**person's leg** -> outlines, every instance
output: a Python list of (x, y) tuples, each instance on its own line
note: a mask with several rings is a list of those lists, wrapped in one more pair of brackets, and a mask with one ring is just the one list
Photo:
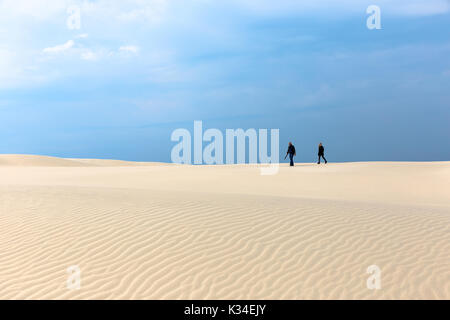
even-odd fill
[(323, 154), (322, 157), (324, 160), (326, 165), (327, 161), (326, 159)]
[(320, 164), (320, 161), (321, 157), (319, 153), (318, 158), (318, 160), (317, 164)]
[(293, 154), (289, 154), (290, 162), (290, 166), (294, 166), (293, 158)]

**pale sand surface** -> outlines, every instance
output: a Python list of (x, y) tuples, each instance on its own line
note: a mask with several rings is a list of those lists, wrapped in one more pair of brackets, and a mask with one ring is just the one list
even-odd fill
[[(290, 168), (283, 163), (277, 175), (263, 177), (256, 165), (212, 166), (190, 166), (102, 160), (61, 159), (42, 156), (0, 155), (0, 299), (13, 299), (254, 299), (450, 299), (450, 162), (389, 162), (303, 164)], [(381, 272), (381, 290), (367, 290), (367, 267), (371, 265), (379, 265)], [(67, 290), (67, 267), (77, 265), (81, 270), (81, 290)]]

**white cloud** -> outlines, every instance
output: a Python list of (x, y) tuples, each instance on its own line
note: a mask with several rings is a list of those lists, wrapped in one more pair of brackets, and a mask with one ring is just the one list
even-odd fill
[(138, 53), (139, 49), (139, 47), (132, 45), (128, 45), (126, 46), (121, 46), (119, 49), (119, 51), (129, 53), (134, 53), (134, 54)]
[(429, 15), (444, 14), (450, 12), (450, 2), (445, 0), (430, 0), (426, 1), (402, 1), (396, 6), (391, 5), (391, 11), (398, 14), (419, 16), (424, 15), (424, 16)]
[(0, 47), (0, 89), (14, 88), (20, 86), (31, 86), (44, 83), (54, 78), (54, 73), (50, 71), (44, 73), (36, 66), (31, 53), (25, 50), (12, 51), (5, 48)]
[[(111, 69), (120, 66), (119, 60), (140, 54), (143, 60), (152, 66), (152, 80), (171, 81), (187, 78), (185, 70), (177, 64), (177, 56), (185, 51), (190, 52), (204, 50), (206, 40), (211, 47), (226, 44), (226, 50), (245, 45), (239, 34), (239, 24), (235, 29), (229, 26), (235, 22), (229, 12), (244, 11), (248, 15), (253, 15), (263, 19), (267, 16), (291, 15), (316, 17), (322, 15), (333, 17), (347, 17), (353, 15), (364, 25), (365, 10), (374, 0), (229, 0), (219, 4), (217, 0), (23, 0), (0, 0), (0, 80), (4, 83), (28, 83), (33, 74), (47, 78), (52, 71), (62, 76), (71, 71), (68, 65), (80, 72), (90, 72), (92, 66), (78, 65), (75, 60), (102, 61)], [(450, 12), (450, 0), (378, 0), (374, 2), (381, 7), (382, 15), (415, 16), (441, 14)], [(71, 5), (78, 5), (81, 10), (82, 26), (81, 30), (69, 30), (65, 22), (68, 17), (67, 8)], [(198, 33), (198, 43), (195, 47), (180, 41), (176, 31), (181, 27), (185, 27), (189, 32)], [(71, 40), (59, 45), (42, 49), (49, 44), (61, 41), (61, 36)], [(298, 36), (285, 40), (292, 42), (308, 41), (308, 37)], [(221, 21), (215, 26), (214, 19), (224, 11), (230, 11), (222, 15), (227, 21)], [(154, 23), (161, 23), (161, 28), (150, 28)], [(152, 36), (152, 44), (146, 43), (147, 38)], [(73, 59), (74, 64), (67, 64), (67, 59)], [(164, 52), (159, 56), (153, 56), (154, 52)], [(168, 41), (167, 35), (174, 38)], [(130, 58), (127, 63), (132, 63)]]
[(88, 50), (86, 51), (81, 53), (81, 58), (84, 60), (93, 61), (98, 59), (98, 54), (95, 53), (90, 50)]
[(68, 5), (69, 1), (65, 0), (19, 0), (2, 0), (0, 3), (0, 16), (4, 19), (14, 19), (18, 17), (28, 17), (37, 20), (46, 20), (56, 15), (57, 14), (64, 13)]
[(174, 0), (99, 0), (95, 2), (88, 2), (86, 1), (82, 3), (81, 8), (82, 13), (93, 16), (106, 17), (110, 20), (118, 20), (124, 22), (128, 22), (139, 21), (149, 23), (157, 23), (163, 20), (169, 3), (176, 3), (182, 7), (185, 3)]
[(412, 15), (419, 16), (423, 16), (450, 13), (450, 2), (447, 0), (378, 0), (374, 2), (373, 0), (305, 0), (301, 1), (297, 0), (280, 0), (276, 1), (270, 0), (230, 0), (234, 5), (245, 9), (255, 13), (269, 16), (272, 15), (295, 14), (309, 14), (313, 12), (320, 14), (328, 14), (335, 17), (344, 16), (351, 14), (356, 14), (365, 13), (365, 9), (370, 5), (375, 4), (381, 8), (382, 13), (397, 15), (404, 15), (408, 16)]
[[(18, 18), (24, 19), (28, 19), (33, 22), (36, 20), (42, 21), (59, 20), (64, 16), (68, 17), (67, 9), (72, 6), (76, 6), (80, 8), (82, 18), (89, 17), (111, 21), (116, 20), (124, 20), (134, 21), (139, 20), (152, 23), (160, 21), (163, 17), (168, 3), (177, 2), (177, 0), (98, 0), (94, 1), (82, 0), (0, 0), (0, 23), (8, 21), (16, 22)], [(183, 6), (181, 2), (177, 5)]]
[(59, 45), (52, 47), (45, 48), (43, 51), (45, 53), (55, 54), (63, 52), (68, 50), (74, 46), (74, 41), (72, 40), (70, 40), (65, 43), (61, 45)]
[[(17, 17), (24, 18), (28, 17), (37, 20), (59, 20), (63, 16), (67, 16), (67, 8), (72, 5), (80, 6), (81, 16), (101, 19), (116, 20), (126, 22), (139, 21), (147, 23), (157, 23), (163, 21), (167, 14), (172, 14), (175, 10), (168, 10), (170, 5), (179, 12), (184, 8), (199, 8), (203, 6), (213, 10), (217, 0), (101, 0), (94, 1), (78, 0), (1, 0), (0, 5), (0, 21), (17, 21)], [(374, 4), (373, 0), (276, 0), (228, 0), (225, 5), (231, 8), (245, 9), (255, 13), (267, 15), (292, 14), (308, 14), (312, 12), (334, 15), (343, 15), (363, 12), (360, 8), (367, 8), (369, 4)], [(450, 13), (450, 2), (446, 0), (376, 0), (375, 4), (381, 7), (382, 11), (398, 15), (429, 15)], [(224, 8), (221, 3), (217, 10)]]

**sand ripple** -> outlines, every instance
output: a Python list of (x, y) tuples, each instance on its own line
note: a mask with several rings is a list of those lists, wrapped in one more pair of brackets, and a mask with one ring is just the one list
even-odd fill
[[(0, 193), (0, 299), (282, 299), (418, 299), (450, 299), (450, 212), (447, 207), (417, 206), (356, 202), (273, 197), (252, 195), (214, 194), (203, 192), (174, 192), (67, 186), (1, 186)], [(382, 269), (382, 290), (367, 290), (367, 267), (374, 264)], [(77, 265), (81, 270), (81, 290), (66, 289), (67, 267)]]

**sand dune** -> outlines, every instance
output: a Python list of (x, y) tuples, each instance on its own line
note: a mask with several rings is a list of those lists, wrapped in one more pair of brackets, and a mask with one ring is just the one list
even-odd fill
[[(134, 163), (24, 156), (0, 156), (0, 298), (9, 299), (262, 299), (450, 299), (450, 162), (420, 163), (345, 163), (322, 166), (303, 164), (293, 168), (282, 165), (277, 175), (261, 177), (258, 165), (214, 166), (138, 165)], [(381, 268), (381, 290), (369, 290), (366, 285), (367, 269), (372, 264)], [(81, 286), (79, 290), (69, 290), (66, 285), (68, 267), (75, 265), (81, 269)]]
[(83, 164), (71, 159), (65, 159), (45, 156), (25, 155), (7, 154), (9, 155), (0, 155), (0, 166), (16, 166), (45, 167), (64, 167), (83, 166)]
[(125, 166), (149, 166), (168, 165), (163, 163), (151, 162), (137, 162), (117, 160), (99, 159), (68, 159), (46, 156), (27, 155), (5, 154), (0, 156), (0, 166), (19, 166), (42, 167), (75, 167), (98, 166), (108, 167)]

